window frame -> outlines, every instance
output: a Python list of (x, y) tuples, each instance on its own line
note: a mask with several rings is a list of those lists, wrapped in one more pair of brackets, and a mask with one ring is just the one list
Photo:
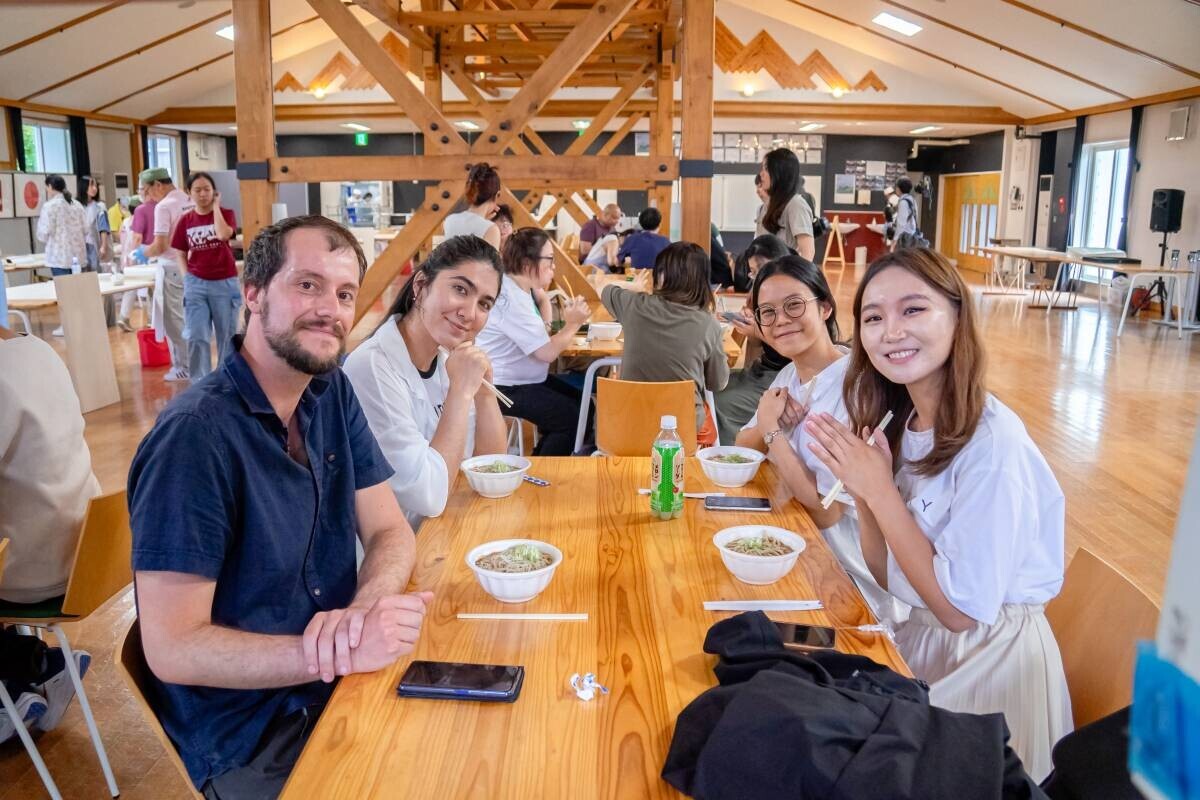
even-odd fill
[[(147, 135), (147, 168), (165, 167), (176, 185), (182, 185), (183, 178), (180, 174), (182, 170), (180, 155), (180, 149), (182, 145), (181, 138), (178, 134), (159, 130), (150, 130)], [(156, 144), (160, 140), (167, 141), (169, 152), (169, 163), (165, 164), (159, 162)]]
[[(1127, 179), (1117, 180), (1121, 173), (1119, 166), (1123, 151), (1125, 166), (1124, 174), (1126, 178), (1131, 165), (1130, 144), (1128, 140), (1107, 141), (1084, 143), (1081, 155), (1081, 168), (1077, 177), (1077, 192), (1078, 202), (1074, 211), (1075, 216), (1071, 246), (1076, 247), (1094, 246), (1086, 244), (1089, 226), (1097, 208), (1093, 191), (1098, 154), (1112, 152), (1110, 191), (1107, 199), (1105, 227), (1106, 233), (1104, 247), (1116, 247), (1116, 240), (1120, 231), (1120, 219), (1125, 213)], [(1084, 266), (1079, 273), (1079, 277), (1083, 282), (1100, 283), (1103, 275), (1102, 271)], [(1114, 231), (1114, 218), (1117, 226)]]
[[(25, 116), (22, 120), (21, 147), (26, 159), (26, 173), (71, 175), (75, 174), (73, 158), (73, 152), (70, 127), (65, 120), (57, 120)], [(62, 131), (65, 147), (64, 155), (66, 168), (61, 170), (49, 169), (46, 164), (44, 136), (43, 131), (48, 128)], [(35, 130), (34, 163), (29, 162), (30, 153), (25, 144), (25, 129)]]

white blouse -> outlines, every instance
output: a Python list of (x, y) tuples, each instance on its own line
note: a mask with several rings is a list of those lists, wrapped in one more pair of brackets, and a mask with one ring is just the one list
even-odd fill
[[(380, 448), (395, 472), (388, 481), (410, 525), (416, 530), (425, 517), (437, 517), (444, 511), (449, 495), (451, 478), (444, 457), (429, 444), (436, 432), (449, 387), (449, 378), (445, 366), (446, 355), (439, 353), (433, 375), (426, 380), (412, 362), (407, 346), (396, 324), (397, 318), (393, 317), (350, 354), (343, 366)], [(475, 411), (473, 403), (469, 411), (464, 456), (469, 457), (474, 451)]]
[[(963, 613), (984, 624), (994, 625), (1004, 604), (1043, 604), (1059, 594), (1064, 572), (1065, 499), (1053, 473), (1017, 415), (989, 393), (979, 425), (971, 439), (940, 474), (931, 477), (917, 475), (910, 466), (933, 449), (933, 430), (915, 432), (905, 428), (900, 444), (901, 467), (895, 479), (900, 493), (923, 532), (935, 546), (934, 570), (940, 588), (950, 602)], [(888, 551), (888, 591), (914, 607), (927, 607)]]
[(486, 325), (476, 339), (476, 345), (485, 351), (491, 361), (495, 386), (508, 386), (537, 384), (546, 380), (550, 365), (532, 354), (550, 341), (545, 322), (538, 311), (532, 295), (506, 274), (502, 280), (500, 296), (490, 314)]
[(45, 259), (47, 266), (57, 268), (71, 268), (73, 258), (77, 258), (82, 268), (88, 264), (85, 244), (86, 238), (86, 212), (83, 206), (73, 200), (70, 204), (61, 194), (51, 198), (43, 205), (37, 227), (37, 239), (45, 244)]
[(443, 225), (443, 233), (448, 238), (463, 235), (474, 235), (482, 239), (494, 223), (468, 210), (446, 216)]

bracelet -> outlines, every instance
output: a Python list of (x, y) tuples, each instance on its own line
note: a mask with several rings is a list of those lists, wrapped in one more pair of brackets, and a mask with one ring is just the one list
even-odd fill
[(767, 433), (764, 437), (764, 443), (769, 447), (776, 437), (783, 432), (782, 429), (777, 429)]

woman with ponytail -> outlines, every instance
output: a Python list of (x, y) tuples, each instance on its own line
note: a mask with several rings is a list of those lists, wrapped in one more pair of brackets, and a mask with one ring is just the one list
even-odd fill
[(486, 163), (472, 165), (468, 175), (464, 198), (469, 207), (464, 210), (450, 215), (444, 220), (443, 231), (446, 237), (473, 235), (483, 239), (499, 252), (502, 236), (500, 226), (493, 220), (500, 206), (497, 199), (501, 188), (500, 180), (497, 171)]
[(41, 211), (37, 227), (37, 239), (45, 244), (45, 262), (55, 276), (71, 274), (73, 261), (83, 269), (87, 268), (86, 231), (87, 225), (85, 208), (74, 200), (67, 187), (66, 182), (60, 175), (48, 175), (45, 180), (47, 199)]
[(343, 366), (376, 439), (395, 473), (388, 482), (414, 531), (425, 517), (441, 515), (462, 460), (468, 456), (506, 452), (507, 434), (497, 399), (483, 382), (493, 380), (490, 360), (473, 342), (485, 324), (500, 292), (501, 266), (497, 251), (480, 238), (460, 235), (443, 241), (411, 276), (376, 332), (351, 353)]

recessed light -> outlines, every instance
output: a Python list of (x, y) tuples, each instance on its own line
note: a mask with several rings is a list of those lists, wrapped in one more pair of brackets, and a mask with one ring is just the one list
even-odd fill
[(943, 129), (939, 126), (928, 125), (921, 127), (909, 131), (910, 134), (922, 134), (940, 130)]
[(572, 121), (572, 125), (574, 129), (579, 130), (586, 130), (590, 125), (590, 120), (578, 119)]
[(898, 17), (886, 12), (882, 12), (874, 17), (872, 21), (877, 24), (901, 34), (910, 37), (922, 30), (922, 27), (912, 22)]
[(845, 91), (842, 87), (836, 87), (831, 90), (831, 94), (833, 98), (840, 98), (844, 95)]
[(311, 93), (316, 100), (323, 100), (326, 95), (326, 91), (325, 87), (319, 86), (313, 89)]
[(352, 122), (348, 123), (342, 123), (340, 127), (351, 129), (356, 131), (363, 132), (372, 130), (367, 126), (361, 124), (359, 123)]
[(820, 129), (826, 126), (823, 124), (817, 123), (808, 123), (800, 127), (798, 131), (804, 132), (808, 132)]
[(455, 123), (456, 127), (462, 130), (473, 131), (477, 131), (481, 129), (481, 126), (470, 120), (462, 120)]
[(234, 25), (227, 25), (215, 31), (216, 35), (231, 41), (234, 39)]
[(756, 90), (753, 84), (747, 83), (742, 87), (741, 92), (743, 96), (748, 97), (752, 97)]

